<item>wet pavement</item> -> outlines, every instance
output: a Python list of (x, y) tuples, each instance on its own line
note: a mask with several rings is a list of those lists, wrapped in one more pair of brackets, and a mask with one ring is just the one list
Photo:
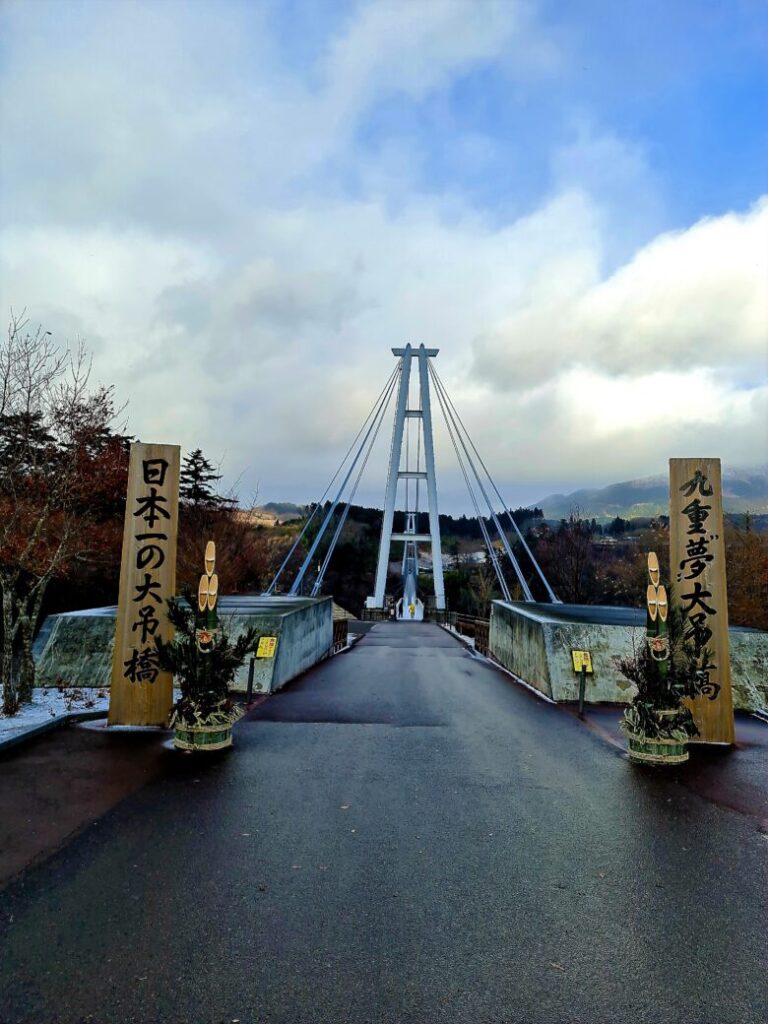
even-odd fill
[[(57, 821), (42, 859), (10, 881), (0, 896), (0, 1021), (5, 1022), (281, 1022), (450, 1022), (750, 1024), (768, 1020), (765, 980), (768, 841), (758, 815), (734, 809), (695, 783), (700, 762), (663, 772), (632, 766), (600, 730), (537, 698), (433, 625), (378, 623), (352, 650), (322, 664), (254, 709), (236, 728), (237, 751), (204, 761), (166, 751), (156, 737), (131, 749), (95, 747), (89, 776), (89, 732), (54, 734), (0, 765), (0, 784), (28, 788), (30, 817), (58, 814), (55, 796), (65, 778), (80, 811)], [(54, 745), (66, 742), (76, 771), (57, 775)], [(753, 747), (725, 754), (727, 771), (751, 756)], [(759, 739), (743, 783), (764, 767)], [(112, 788), (87, 825), (81, 818), (102, 799), (93, 778)], [(34, 753), (38, 771), (19, 767)], [(57, 835), (67, 841), (50, 856)]]
[(26, 867), (51, 854), (81, 829), (89, 826), (121, 800), (167, 770), (169, 755), (162, 745), (162, 737), (153, 732), (117, 732), (107, 736), (97, 730), (69, 726), (31, 740), (21, 749), (12, 749), (0, 755), (0, 887)]
[[(746, 712), (735, 712), (735, 749), (724, 746), (693, 743), (689, 744), (689, 762), (678, 770), (679, 781), (698, 795), (752, 818), (761, 829), (768, 834), (768, 723)], [(622, 751), (626, 748), (626, 739), (620, 729), (623, 712), (622, 705), (585, 705), (584, 723)], [(560, 705), (559, 710), (577, 716), (577, 709), (571, 705)]]

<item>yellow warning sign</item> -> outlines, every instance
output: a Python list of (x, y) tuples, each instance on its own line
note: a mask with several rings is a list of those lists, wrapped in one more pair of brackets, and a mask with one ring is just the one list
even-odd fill
[(259, 641), (256, 653), (256, 658), (273, 658), (275, 654), (277, 643), (277, 637), (271, 636), (262, 636)]
[(575, 672), (581, 672), (582, 668), (585, 668), (587, 674), (593, 674), (593, 670), (591, 658), (591, 652), (580, 650), (571, 650), (573, 666)]

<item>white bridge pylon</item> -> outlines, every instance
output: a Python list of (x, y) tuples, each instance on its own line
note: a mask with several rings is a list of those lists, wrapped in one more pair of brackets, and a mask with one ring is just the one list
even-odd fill
[[(507, 601), (514, 599), (501, 564), (505, 555), (515, 574), (524, 600), (532, 603), (535, 599), (518, 557), (528, 560), (528, 577), (533, 569), (551, 602), (559, 602), (462, 421), (432, 362), (440, 350), (407, 344), (405, 348), (392, 348), (398, 362), (320, 500), (315, 504), (264, 594), (278, 594), (277, 586), (302, 542), (310, 546), (287, 594), (300, 597), (308, 577), (315, 576), (307, 585), (312, 598), (320, 594), (325, 576), (395, 390), (397, 395), (382, 526), (373, 594), (366, 599), (366, 607), (384, 609), (388, 568), (393, 543), (402, 543), (402, 597), (396, 604), (397, 618), (418, 620), (424, 617), (424, 603), (418, 598), (419, 545), (431, 544), (435, 609), (441, 611), (446, 607), (437, 496), (431, 404), (431, 394), (437, 399), (474, 511), (502, 597)], [(404, 532), (392, 532), (399, 483), (404, 483)], [(422, 482), (426, 488), (429, 533), (419, 533), (420, 490)], [(415, 359), (419, 366), (418, 408), (411, 408), (411, 371)], [(517, 556), (499, 516), (505, 517), (516, 539)], [(309, 529), (323, 510), (325, 514), (311, 544)], [(415, 432), (416, 466), (411, 466), (411, 437)], [(338, 477), (342, 478), (333, 500), (324, 505)], [(332, 522), (336, 522), (330, 541), (324, 540)], [(503, 511), (498, 515), (493, 503), (499, 502)]]
[[(423, 619), (423, 603), (415, 596), (418, 571), (417, 544), (429, 542), (431, 546), (435, 603), (437, 610), (445, 610), (444, 581), (437, 497), (430, 395), (430, 359), (437, 356), (439, 349), (427, 349), (422, 343), (416, 350), (408, 343), (404, 348), (392, 348), (393, 354), (400, 359), (399, 387), (393, 431), (374, 593), (366, 602), (368, 608), (383, 608), (392, 542), (402, 542), (405, 546), (403, 557), (404, 597), (397, 607), (397, 618), (406, 619)], [(399, 482), (416, 480), (417, 489), (420, 481), (426, 482), (429, 519), (429, 535), (415, 533), (418, 508), (405, 508), (405, 532), (393, 534), (393, 521)], [(403, 443), (406, 419), (415, 419), (419, 425), (424, 454), (424, 469), (402, 465)], [(418, 361), (420, 405), (418, 409), (408, 409), (412, 361)]]

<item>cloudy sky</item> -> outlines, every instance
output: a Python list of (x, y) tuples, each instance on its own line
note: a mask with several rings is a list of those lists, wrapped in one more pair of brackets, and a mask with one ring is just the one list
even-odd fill
[[(768, 11), (763, 0), (500, 0), (283, 0), (153, 0), (4, 0), (0, 5), (1, 181), (0, 300), (65, 341), (84, 338), (95, 356), (95, 374), (129, 401), (129, 428), (142, 439), (202, 448), (248, 496), (258, 487), (260, 501), (318, 498), (395, 363), (389, 349), (409, 341), (439, 348), (437, 368), (507, 499), (526, 504), (548, 493), (664, 472), (669, 455), (717, 455), (734, 468), (764, 463), (768, 449)], [(444, 437), (438, 430), (438, 481), (447, 511), (470, 510)], [(358, 498), (377, 504), (383, 495), (387, 435), (373, 460)]]

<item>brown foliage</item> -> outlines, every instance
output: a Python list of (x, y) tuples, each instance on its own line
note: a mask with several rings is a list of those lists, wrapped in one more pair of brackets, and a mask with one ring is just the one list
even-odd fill
[(181, 510), (177, 564), (178, 589), (190, 588), (196, 590), (203, 567), (203, 553), (208, 539), (216, 543), (216, 570), (221, 582), (222, 593), (227, 594), (252, 592), (260, 593), (266, 588), (286, 554), (292, 538), (281, 533), (277, 535), (272, 531), (252, 526), (248, 517), (235, 510), (227, 508), (216, 510), (199, 510), (185, 509)]
[[(46, 331), (27, 332), (24, 318), (12, 317), (7, 337), (0, 349), (0, 593), (2, 597), (2, 654), (0, 658), (4, 709), (11, 714), (21, 700), (30, 699), (34, 676), (32, 640), (50, 581), (68, 576), (91, 552), (93, 525), (98, 519), (98, 506), (90, 499), (94, 489), (99, 487), (99, 469), (109, 467), (107, 493), (118, 486), (119, 460), (114, 452), (104, 452), (115, 413), (111, 388), (90, 387), (90, 362), (82, 345), (74, 352), (60, 352)], [(13, 662), (14, 650), (21, 654), (21, 679), (17, 687)]]
[(747, 516), (745, 527), (741, 529), (729, 525), (726, 530), (726, 556), (729, 620), (732, 624), (768, 630), (768, 535), (756, 533), (752, 528), (749, 516)]

